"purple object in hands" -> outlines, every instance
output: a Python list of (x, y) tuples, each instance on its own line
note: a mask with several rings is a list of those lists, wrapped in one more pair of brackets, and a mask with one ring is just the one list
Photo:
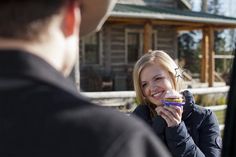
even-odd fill
[(180, 107), (184, 105), (186, 103), (184, 102), (181, 103), (177, 102), (171, 102), (163, 100), (160, 101), (166, 106), (172, 106), (170, 105), (175, 106), (180, 106)]

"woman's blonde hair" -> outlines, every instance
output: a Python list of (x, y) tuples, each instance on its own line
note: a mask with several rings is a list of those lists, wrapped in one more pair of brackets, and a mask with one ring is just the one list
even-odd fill
[(160, 50), (153, 50), (155, 51), (151, 51), (143, 55), (136, 63), (134, 67), (133, 74), (133, 78), (134, 88), (136, 93), (136, 97), (139, 104), (146, 104), (147, 102), (145, 101), (141, 86), (140, 75), (142, 71), (146, 66), (150, 65), (157, 64), (161, 66), (168, 72), (172, 81), (172, 85), (175, 90), (178, 91), (180, 90), (182, 74), (179, 74), (178, 72), (179, 68), (176, 64), (174, 60), (165, 52)]

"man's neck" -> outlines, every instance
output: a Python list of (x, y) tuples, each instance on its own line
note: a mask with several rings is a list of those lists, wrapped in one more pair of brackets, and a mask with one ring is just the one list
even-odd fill
[(29, 53), (31, 53), (43, 59), (59, 71), (63, 70), (62, 69), (62, 58), (63, 56), (58, 55), (60, 54), (64, 54), (59, 52), (63, 50), (63, 49), (54, 42), (53, 41), (41, 42), (32, 42), (20, 40), (4, 39), (0, 38), (0, 49), (15, 49), (25, 51)]

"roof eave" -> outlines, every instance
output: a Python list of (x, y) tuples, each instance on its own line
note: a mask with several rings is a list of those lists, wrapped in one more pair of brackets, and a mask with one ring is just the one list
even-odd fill
[(116, 12), (112, 12), (110, 15), (110, 17), (115, 17), (132, 18), (149, 19), (169, 20), (182, 21), (191, 22), (195, 22), (211, 24), (224, 24), (235, 25), (236, 27), (236, 21), (234, 20), (219, 19), (212, 18), (194, 17), (190, 16), (192, 17), (178, 15), (164, 14), (157, 13), (153, 14), (149, 13), (141, 13), (143, 14), (138, 13)]

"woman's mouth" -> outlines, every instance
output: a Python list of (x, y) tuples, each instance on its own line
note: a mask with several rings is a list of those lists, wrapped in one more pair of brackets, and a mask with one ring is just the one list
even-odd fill
[(152, 96), (154, 99), (158, 99), (158, 100), (164, 97), (165, 93), (166, 92), (163, 91), (159, 92), (152, 94)]

